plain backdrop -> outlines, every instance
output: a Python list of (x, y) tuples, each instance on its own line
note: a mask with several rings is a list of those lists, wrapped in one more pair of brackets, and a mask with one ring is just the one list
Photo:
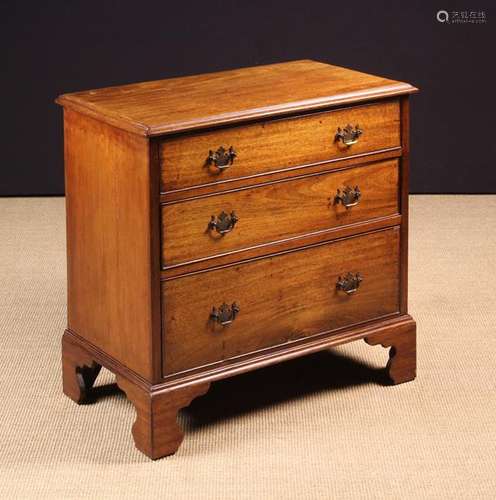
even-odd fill
[[(415, 193), (496, 193), (495, 78), (496, 17), (488, 1), (443, 2), (327, 1), (170, 1), (10, 1), (0, 3), (0, 35), (2, 62), (0, 115), (1, 143), (0, 195), (52, 195), (64, 192), (62, 111), (53, 101), (59, 93), (305, 58), (309, 58), (409, 82), (422, 90), (412, 98), (411, 191)], [(487, 21), (483, 24), (458, 24), (437, 22), (436, 13), (441, 9), (451, 12), (484, 11)]]

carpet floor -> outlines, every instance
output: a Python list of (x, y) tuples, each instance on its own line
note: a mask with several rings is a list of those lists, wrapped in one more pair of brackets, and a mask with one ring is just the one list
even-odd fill
[(213, 384), (210, 392), (179, 415), (187, 435), (177, 455), (153, 463), (135, 449), (130, 433), (135, 414), (132, 406), (112, 384), (112, 375), (105, 371), (98, 379), (100, 398), (95, 405), (78, 406), (61, 394), (60, 338), (66, 323), (65, 215), (63, 198), (0, 198), (0, 498), (103, 498), (246, 499), (496, 499), (496, 196), (411, 196), (410, 311), (418, 323), (418, 377), (414, 382), (396, 386), (383, 386), (387, 350), (358, 342)]

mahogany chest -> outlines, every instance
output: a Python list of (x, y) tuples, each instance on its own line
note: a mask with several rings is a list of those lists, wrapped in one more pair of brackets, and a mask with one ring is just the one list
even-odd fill
[(132, 430), (136, 446), (153, 459), (176, 452), (184, 436), (176, 422), (177, 411), (208, 390), (210, 382), (357, 339), (391, 348), (387, 371), (394, 384), (415, 378), (416, 358), (415, 323), (407, 312), (409, 95), (417, 90), (411, 85), (309, 60), (286, 63), (128, 85), (63, 95), (56, 100), (64, 109), (68, 274), (68, 326), (63, 336), (63, 386), (65, 394), (80, 404), (91, 399), (91, 388), (102, 365), (116, 374), (117, 382), (136, 408), (137, 417)]

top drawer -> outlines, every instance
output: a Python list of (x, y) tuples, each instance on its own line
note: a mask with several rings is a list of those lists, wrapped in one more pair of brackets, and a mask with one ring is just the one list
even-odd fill
[[(164, 140), (160, 145), (161, 187), (162, 192), (174, 191), (196, 186), (220, 183), (235, 179), (264, 174), (283, 169), (326, 161), (400, 146), (400, 113), (398, 101), (388, 101), (380, 103), (312, 114), (295, 118), (278, 119), (248, 125), (225, 128), (203, 133), (183, 135)], [(342, 139), (335, 140), (338, 128), (343, 129), (348, 125), (358, 126), (362, 132), (354, 144), (348, 145), (344, 144)], [(221, 169), (215, 165), (215, 159), (209, 159), (210, 153), (216, 153), (221, 146), (227, 151), (232, 147), (236, 154), (232, 162), (222, 169), (224, 157), (217, 160)]]

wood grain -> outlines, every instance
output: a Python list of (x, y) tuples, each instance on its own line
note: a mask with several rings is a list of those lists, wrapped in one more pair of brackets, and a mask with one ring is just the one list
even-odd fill
[(389, 378), (393, 384), (398, 384), (410, 381), (416, 379), (416, 325), (414, 321), (408, 323), (400, 326), (393, 331), (380, 331), (365, 337), (365, 341), (370, 345), (375, 345), (379, 344), (385, 347), (390, 347), (389, 354), (389, 360), (386, 368)]
[(101, 365), (89, 354), (87, 350), (81, 347), (77, 342), (73, 342), (70, 335), (64, 334), (62, 340), (62, 366), (63, 390), (64, 394), (78, 404), (84, 404), (92, 401), (91, 392), (92, 387), (101, 369)]
[[(160, 149), (161, 177), (161, 190), (165, 192), (178, 190), (193, 186), (210, 185), (218, 185), (235, 178), (244, 178), (300, 165), (305, 165), (400, 146), (400, 119), (399, 102), (396, 100), (387, 102), (312, 114), (300, 117), (267, 121), (249, 125), (228, 128), (202, 133), (177, 136), (161, 142)], [(231, 166), (221, 172), (214, 166), (207, 164), (207, 158), (210, 150), (215, 151), (221, 146), (225, 148), (234, 147), (237, 154)], [(349, 124), (353, 126), (359, 124), (363, 132), (356, 144), (348, 147), (334, 140), (338, 128), (343, 128)]]
[[(185, 373), (168, 375), (161, 383), (150, 384), (116, 360), (72, 332), (67, 330), (64, 334), (63, 341), (64, 362), (68, 362), (66, 366), (103, 366), (115, 373), (118, 385), (126, 394), (136, 409), (136, 420), (132, 430), (136, 446), (150, 458), (155, 459), (175, 452), (183, 439), (183, 433), (176, 420), (178, 410), (188, 405), (192, 399), (206, 393), (211, 382), (243, 373), (341, 344), (364, 338), (367, 342), (373, 345), (380, 343), (386, 347), (392, 346), (387, 369), (393, 383), (401, 383), (411, 379), (415, 374), (415, 323), (409, 315), (398, 315), (382, 319), (363, 323), (352, 327), (324, 333), (242, 356)], [(88, 399), (78, 400), (80, 385), (75, 383), (76, 393), (64, 390), (68, 396), (78, 402), (88, 402)], [(74, 381), (74, 372), (71, 368), (68, 378), (64, 370), (64, 381)]]
[(160, 334), (154, 321), (159, 305), (159, 278), (156, 267), (159, 259), (152, 256), (159, 248), (157, 234), (152, 234), (151, 218), (153, 201), (159, 201), (151, 195), (153, 187), (148, 140), (112, 127), (70, 110), (65, 110), (65, 152), (68, 269), (68, 327), (142, 376), (152, 380), (158, 375), (153, 366), (152, 338)]
[[(78, 404), (91, 400), (91, 388), (102, 365), (112, 371), (137, 410), (133, 433), (137, 447), (152, 459), (174, 453), (184, 437), (176, 419), (178, 410), (206, 391), (213, 381), (362, 338), (370, 344), (391, 347), (387, 369), (393, 384), (414, 379), (416, 367), (416, 324), (407, 313), (409, 94), (417, 90), (411, 85), (307, 60), (67, 94), (57, 100), (64, 108), (67, 215), (68, 281), (68, 327), (62, 339), (63, 390)], [(208, 154), (220, 146), (236, 148), (235, 163), (222, 173), (204, 165)], [(206, 230), (211, 216), (235, 210), (239, 220), (232, 232), (222, 237)], [(347, 148), (333, 141), (337, 129), (358, 124), (364, 132), (357, 143)], [(212, 320), (211, 311), (223, 303), (240, 305), (239, 315), (225, 327)], [(349, 209), (334, 203), (337, 190), (358, 185), (362, 194), (359, 204)], [(348, 272), (361, 274), (363, 281), (352, 296), (337, 289), (336, 282)]]
[[(160, 193), (160, 202), (164, 204), (207, 195), (220, 194), (224, 192), (257, 185), (298, 176), (324, 172), (332, 170), (338, 170), (349, 167), (358, 166), (364, 166), (374, 162), (401, 157), (401, 146), (391, 148), (347, 156), (346, 158), (337, 158), (326, 161), (274, 170), (269, 173), (254, 174), (246, 177), (229, 179), (225, 181), (177, 190)], [(161, 142), (153, 139), (152, 138), (152, 142)]]
[(251, 119), (295, 113), (302, 110), (321, 109), (326, 107), (369, 100), (415, 92), (416, 88), (408, 84), (310, 60), (301, 60), (277, 64), (232, 70), (215, 73), (168, 79), (73, 93), (60, 96), (56, 101), (60, 104), (137, 134), (153, 136), (174, 132), (203, 128), (218, 124), (234, 123)]
[(76, 347), (73, 351), (77, 366), (84, 365), (86, 360), (90, 363), (96, 362), (110, 371), (127, 379), (131, 383), (146, 392), (157, 393), (170, 389), (177, 389), (206, 382), (209, 383), (302, 356), (335, 346), (373, 336), (379, 333), (383, 336), (400, 332), (405, 328), (409, 329), (415, 326), (415, 321), (408, 315), (393, 313), (393, 314), (354, 325), (347, 326), (290, 342), (229, 359), (222, 362), (200, 367), (186, 372), (165, 375), (159, 382), (151, 384), (121, 363), (113, 358), (70, 330), (65, 331), (63, 341), (67, 340)]
[(183, 372), (165, 375), (162, 383), (153, 387), (170, 388), (180, 385), (205, 381), (212, 382), (237, 375), (296, 358), (368, 337), (378, 333), (385, 335), (400, 331), (404, 327), (410, 327), (415, 325), (414, 320), (408, 315), (399, 314), (388, 315), (381, 318), (346, 327), (299, 339), (288, 343), (249, 353), (222, 361)]
[(161, 275), (163, 281), (181, 276), (220, 268), (235, 262), (244, 262), (256, 258), (297, 249), (304, 246), (327, 242), (386, 228), (401, 225), (402, 215), (392, 215), (371, 220), (324, 230), (284, 239), (270, 244), (257, 245), (238, 251), (233, 251), (214, 258), (198, 259), (168, 267), (162, 270)]
[[(163, 282), (162, 289), (164, 339), (164, 374), (170, 374), (327, 331), (380, 317), (399, 311), (399, 228), (382, 231), (253, 261), (217, 270)], [(242, 309), (231, 326), (223, 327), (208, 320), (213, 306), (218, 307), (224, 302), (230, 304), (235, 301)], [(335, 289), (338, 277), (349, 272), (362, 273), (364, 281), (355, 295), (349, 296)]]
[(179, 410), (189, 405), (193, 399), (206, 393), (209, 388), (210, 383), (191, 384), (185, 387), (156, 391), (145, 389), (135, 384), (128, 378), (118, 375), (116, 380), (118, 385), (125, 393), (136, 409), (136, 419), (132, 428), (132, 434), (137, 448), (153, 460), (175, 453), (183, 440), (184, 435), (177, 421), (177, 414)]
[(409, 211), (409, 168), (410, 130), (409, 97), (403, 97), (400, 102), (401, 110), (401, 133), (402, 155), (400, 162), (400, 197), (401, 211), (404, 216), (402, 219), (401, 228), (401, 310), (405, 315), (408, 311), (408, 261), (409, 219), (408, 215)]
[[(399, 210), (398, 189), (398, 160), (389, 160), (361, 168), (359, 167), (335, 172), (306, 176), (288, 181), (272, 183), (249, 189), (162, 206), (162, 263), (164, 267), (197, 259), (215, 256), (261, 244), (266, 244), (290, 237), (396, 214)], [(227, 213), (235, 212), (239, 219), (231, 233), (221, 236), (215, 231), (207, 230), (212, 215), (217, 216), (223, 211)], [(362, 194), (359, 204), (347, 210), (342, 204), (335, 204), (335, 197), (338, 189), (342, 190), (347, 186), (354, 187), (358, 185)]]

